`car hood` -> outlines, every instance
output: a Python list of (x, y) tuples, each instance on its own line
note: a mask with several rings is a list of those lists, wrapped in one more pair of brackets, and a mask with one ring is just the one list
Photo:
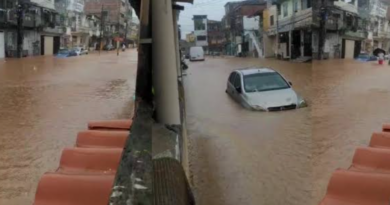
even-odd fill
[(285, 106), (289, 105), (294, 104), (298, 105), (298, 96), (295, 91), (291, 88), (287, 88), (289, 89), (276, 90), (259, 92), (250, 93), (246, 93), (245, 96), (250, 106), (259, 106), (266, 109), (270, 107), (276, 107)]

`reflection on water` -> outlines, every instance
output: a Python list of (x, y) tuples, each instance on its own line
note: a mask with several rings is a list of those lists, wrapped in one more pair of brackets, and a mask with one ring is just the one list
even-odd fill
[(135, 51), (128, 51), (117, 57), (115, 53), (92, 54), (88, 56), (59, 59), (48, 57), (27, 58), (22, 60), (12, 59), (0, 63), (0, 204), (15, 205), (32, 204), (39, 179), (45, 171), (54, 171), (58, 166), (61, 150), (65, 147), (72, 146), (75, 142), (77, 132), (86, 128), (86, 123), (90, 120), (129, 117), (130, 104), (134, 88), (136, 67), (135, 60), (137, 56)]

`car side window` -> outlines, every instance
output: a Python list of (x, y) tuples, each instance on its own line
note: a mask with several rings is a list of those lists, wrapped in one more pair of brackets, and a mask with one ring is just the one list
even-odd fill
[(241, 76), (239, 75), (237, 75), (234, 81), (234, 87), (235, 87), (238, 88), (236, 87), (241, 87)]
[(232, 84), (234, 84), (234, 80), (236, 76), (236, 73), (234, 72), (232, 72), (229, 77), (229, 82)]

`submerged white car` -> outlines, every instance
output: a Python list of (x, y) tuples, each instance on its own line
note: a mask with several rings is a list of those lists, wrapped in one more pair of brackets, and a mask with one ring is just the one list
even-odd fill
[(276, 71), (268, 68), (245, 68), (247, 69), (234, 70), (230, 75), (228, 80), (226, 92), (234, 99), (245, 107), (250, 109), (262, 111), (275, 111), (290, 110), (305, 107), (307, 106), (305, 101), (293, 90), (291, 82), (287, 81), (283, 76)]
[(89, 54), (88, 50), (85, 49), (81, 47), (78, 47), (74, 48), (74, 49), (78, 56), (83, 55), (88, 55)]

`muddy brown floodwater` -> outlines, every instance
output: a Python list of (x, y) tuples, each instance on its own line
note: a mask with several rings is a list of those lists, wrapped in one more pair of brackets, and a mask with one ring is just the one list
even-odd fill
[(313, 140), (313, 167), (314, 185), (313, 195), (314, 203), (317, 204), (325, 194), (327, 185), (333, 171), (337, 168), (347, 168), (350, 166), (355, 149), (360, 146), (367, 146), (372, 133), (376, 131), (380, 131), (383, 123), (390, 122), (390, 66), (386, 65), (381, 66), (374, 62), (370, 62), (364, 63), (351, 60), (331, 60), (333, 61), (313, 62), (313, 83), (312, 83), (313, 95), (312, 118), (313, 130), (312, 136)]
[[(191, 173), (192, 179), (199, 204), (228, 205), (242, 204), (249, 205), (317, 205), (326, 192), (327, 185), (333, 171), (338, 168), (349, 168), (355, 148), (359, 146), (367, 146), (372, 132), (379, 131), (383, 122), (390, 122), (390, 66), (380, 66), (375, 62), (364, 63), (351, 60), (333, 60), (303, 64), (272, 60), (228, 58), (209, 58), (204, 62), (191, 62), (185, 81), (189, 124)], [(262, 66), (271, 67), (279, 71), (292, 81), (295, 90), (309, 101), (309, 108), (283, 112), (271, 113), (247, 111), (225, 94), (227, 78), (232, 70), (249, 66)]]
[(91, 54), (87, 56), (59, 59), (52, 57), (42, 57), (26, 58), (21, 60), (11, 59), (6, 62), (0, 60), (0, 205), (17, 205), (32, 204), (38, 182), (43, 173), (47, 171), (54, 171), (58, 166), (61, 150), (65, 147), (74, 146), (77, 132), (86, 129), (86, 124), (90, 120), (121, 118), (129, 118), (131, 114), (132, 97), (134, 92), (137, 57), (135, 50), (129, 50), (117, 57), (115, 52), (102, 52), (102, 54)]
[(194, 62), (189, 64), (188, 75), (185, 79), (187, 110), (187, 119), (189, 124), (190, 152), (191, 167), (196, 197), (200, 205), (212, 204), (217, 205), (283, 205), (289, 204), (302, 205), (311, 204), (312, 182), (312, 148), (311, 133), (312, 125), (310, 113), (310, 107), (286, 112), (254, 112), (244, 109), (230, 98), (225, 92), (228, 76), (234, 69), (252, 66), (261, 66), (270, 67), (281, 72), (288, 79), (293, 83), (295, 90), (311, 104), (311, 64), (302, 64), (273, 60), (246, 59), (228, 58), (209, 58), (202, 62)]

